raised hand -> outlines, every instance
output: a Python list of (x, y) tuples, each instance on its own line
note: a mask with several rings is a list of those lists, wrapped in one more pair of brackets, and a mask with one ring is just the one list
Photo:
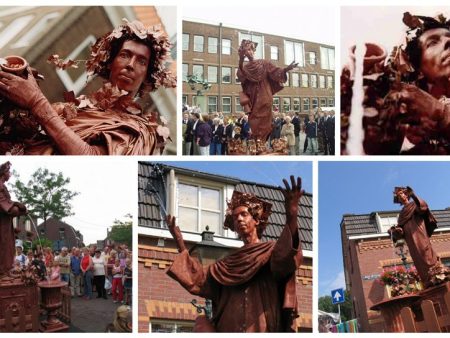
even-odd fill
[(182, 235), (180, 228), (176, 225), (176, 220), (175, 216), (167, 215), (166, 220), (168, 227), (169, 230), (177, 245), (179, 252), (186, 250), (186, 249)]
[(301, 197), (305, 193), (302, 189), (302, 182), (299, 176), (296, 181), (295, 178), (292, 174), (290, 177), (291, 183), (290, 187), (287, 180), (283, 178), (283, 182), (285, 186), (285, 189), (281, 188), (281, 191), (285, 199), (285, 205), (287, 217), (297, 217), (298, 207), (298, 203)]
[(293, 69), (298, 66), (298, 63), (294, 63), (296, 62), (294, 61), (292, 62), (291, 63), (291, 64), (286, 67), (285, 70), (287, 72)]

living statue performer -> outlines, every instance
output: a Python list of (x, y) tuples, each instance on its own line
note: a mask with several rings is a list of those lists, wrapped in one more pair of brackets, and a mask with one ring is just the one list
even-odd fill
[[(239, 68), (237, 72), (237, 76), (240, 82), (243, 90), (240, 94), (240, 103), (243, 107), (245, 112), (249, 114), (249, 121), (253, 139), (260, 140), (266, 142), (272, 130), (272, 113), (273, 95), (283, 89), (283, 85), (287, 80), (287, 73), (298, 65), (298, 63), (293, 62), (285, 68), (280, 68), (265, 60), (254, 60), (254, 54), (256, 50), (257, 43), (247, 40), (242, 40), (239, 50)], [(246, 56), (249, 61), (245, 65), (244, 62)]]
[(441, 263), (431, 244), (430, 238), (437, 226), (437, 221), (429, 209), (427, 203), (419, 198), (410, 187), (396, 187), (394, 193), (394, 202), (402, 204), (403, 207), (399, 215), (397, 228), (395, 236), (404, 238), (407, 244), (410, 254), (421, 280), (425, 287), (433, 286), (447, 280), (448, 271)]
[(14, 261), (16, 255), (15, 246), (15, 233), (12, 221), (14, 217), (27, 214), (26, 206), (21, 203), (12, 201), (8, 190), (5, 185), (11, 176), (10, 170), (11, 166), (11, 162), (5, 162), (0, 167), (0, 248), (2, 249), (2, 253), (0, 256), (0, 281), (9, 280), (9, 271), (12, 270)]
[(224, 225), (237, 233), (240, 239), (244, 242), (244, 246), (217, 262), (204, 268), (198, 260), (190, 256), (174, 217), (167, 216), (169, 228), (180, 253), (175, 259), (167, 273), (192, 294), (212, 300), (212, 320), (206, 324), (196, 325), (196, 331), (225, 332), (295, 332), (294, 320), (297, 316), (297, 307), (295, 273), (302, 260), (302, 252), (297, 221), (299, 199), (303, 194), (301, 187), (301, 179), (291, 176), (291, 186), (284, 178), (285, 189), (280, 188), (285, 199), (286, 225), (277, 241), (262, 242), (261, 237), (267, 225), (272, 205), (259, 199), (255, 195), (234, 191), (232, 198), (228, 205), (227, 214)]
[[(147, 28), (139, 21), (129, 22), (125, 20), (124, 24), (98, 39), (91, 49), (90, 57), (85, 64), (88, 75), (99, 75), (108, 81), (98, 91), (87, 96), (69, 97), (69, 102), (51, 105), (40, 89), (29, 67), (26, 78), (0, 70), (0, 95), (22, 108), (30, 111), (37, 122), (45, 131), (45, 135), (40, 134), (25, 144), (21, 153), (36, 155), (62, 154), (67, 155), (151, 155), (160, 153), (160, 147), (164, 142), (160, 137), (166, 133), (162, 132), (157, 117), (145, 115), (140, 105), (134, 100), (139, 96), (162, 87), (176, 87), (176, 79), (164, 66), (170, 51), (170, 43), (166, 35), (156, 27)], [(52, 55), (48, 60), (63, 69), (77, 62), (71, 60), (64, 62), (56, 55)]]

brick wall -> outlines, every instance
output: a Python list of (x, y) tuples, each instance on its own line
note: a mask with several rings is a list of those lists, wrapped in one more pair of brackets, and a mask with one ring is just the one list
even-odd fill
[[(350, 288), (354, 306), (354, 312), (363, 332), (379, 332), (384, 330), (384, 324), (379, 312), (370, 310), (371, 306), (387, 298), (385, 287), (374, 279), (364, 279), (374, 275), (381, 274), (383, 267), (394, 265), (402, 265), (401, 261), (395, 253), (391, 240), (385, 237), (371, 239), (355, 240), (344, 242), (344, 250), (348, 250), (344, 256), (345, 268), (350, 280)], [(450, 233), (440, 232), (436, 232), (431, 239), (432, 246), (439, 256), (443, 259), (450, 258)], [(408, 255), (408, 263), (412, 262)]]
[[(166, 270), (170, 265), (178, 251), (171, 244), (166, 242), (167, 247), (161, 248), (155, 245), (156, 240), (152, 238), (146, 238), (140, 237), (139, 241), (138, 258), (139, 262), (138, 279), (138, 313), (139, 317), (138, 332), (149, 332), (149, 319), (151, 318), (184, 320), (189, 321), (194, 321), (197, 315), (194, 308), (190, 303), (195, 298), (199, 303), (203, 304), (204, 300), (189, 293), (174, 280), (166, 275)], [(300, 316), (297, 320), (297, 325), (304, 331), (312, 331), (312, 259), (305, 258), (297, 274), (297, 296)]]

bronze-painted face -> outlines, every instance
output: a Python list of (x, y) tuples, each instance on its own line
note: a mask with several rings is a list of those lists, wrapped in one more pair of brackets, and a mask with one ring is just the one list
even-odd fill
[(431, 83), (442, 78), (448, 79), (450, 76), (450, 30), (443, 28), (436, 28), (428, 30), (421, 35), (419, 39), (419, 45), (421, 49), (421, 58), (420, 69), (423, 74)]
[(146, 77), (151, 55), (150, 50), (147, 45), (132, 40), (128, 40), (123, 43), (122, 47), (117, 55), (114, 59), (111, 65), (110, 81), (120, 89), (128, 92), (133, 96), (135, 96)]
[(260, 221), (256, 221), (252, 215), (249, 211), (247, 206), (239, 206), (233, 210), (232, 216), (233, 220), (234, 230), (238, 233), (239, 237), (244, 237), (249, 235), (253, 233), (257, 233), (257, 227)]
[(404, 190), (400, 190), (397, 192), (397, 196), (399, 201), (402, 205), (404, 205), (408, 203), (409, 199), (405, 191)]

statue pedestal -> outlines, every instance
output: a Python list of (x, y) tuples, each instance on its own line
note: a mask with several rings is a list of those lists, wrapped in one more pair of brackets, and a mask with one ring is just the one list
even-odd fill
[(41, 290), (42, 302), (42, 306), (47, 312), (47, 319), (41, 322), (41, 332), (56, 332), (67, 331), (69, 328), (69, 326), (60, 321), (57, 317), (57, 312), (62, 306), (62, 294), (61, 289), (66, 286), (67, 286), (67, 282), (55, 281), (45, 281), (38, 284), (38, 285)]
[(371, 310), (380, 311), (384, 319), (387, 332), (406, 332), (401, 317), (400, 312), (402, 308), (407, 307), (418, 301), (421, 297), (418, 295), (406, 295), (392, 298), (388, 300), (380, 302), (374, 305), (370, 308)]
[(37, 285), (25, 285), (21, 280), (15, 279), (5, 281), (0, 281), (0, 332), (38, 332), (39, 328), (39, 312), (38, 289)]

